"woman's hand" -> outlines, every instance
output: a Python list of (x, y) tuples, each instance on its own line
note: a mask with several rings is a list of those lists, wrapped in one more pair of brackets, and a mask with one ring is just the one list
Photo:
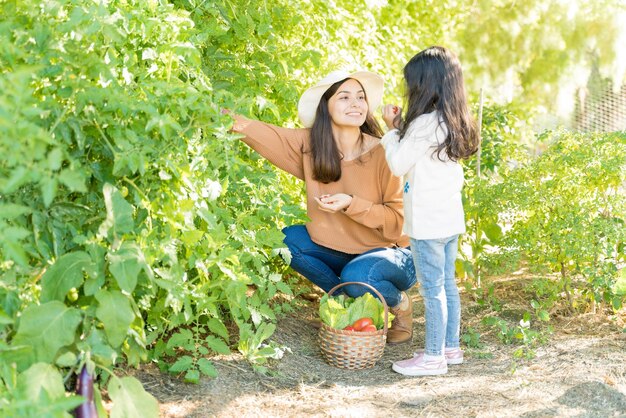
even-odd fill
[(320, 209), (323, 211), (334, 213), (347, 208), (350, 204), (352, 200), (352, 196), (347, 194), (341, 193), (331, 195), (323, 195), (319, 197), (314, 198), (318, 204)]
[[(401, 117), (402, 108), (392, 104), (388, 104), (383, 107), (382, 112), (382, 116), (384, 121), (388, 128), (388, 129), (392, 129), (399, 128)], [(396, 119), (398, 123), (396, 125)]]

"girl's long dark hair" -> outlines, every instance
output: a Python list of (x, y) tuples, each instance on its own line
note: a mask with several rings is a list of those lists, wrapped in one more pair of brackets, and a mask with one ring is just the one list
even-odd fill
[(442, 150), (453, 161), (467, 158), (477, 152), (480, 140), (475, 121), (471, 115), (468, 106), (461, 65), (458, 59), (451, 51), (439, 46), (432, 46), (415, 55), (404, 67), (404, 76), (406, 84), (406, 90), (407, 108), (403, 124), (400, 128), (399, 138), (403, 138), (413, 120), (422, 115), (436, 110), (443, 119), (448, 131), (447, 139), (434, 150), (440, 160)]
[[(331, 117), (328, 107), (329, 100), (347, 79), (345, 79), (332, 85), (323, 95), (318, 105), (314, 122), (311, 129), (311, 150), (313, 166), (313, 178), (325, 184), (337, 181), (341, 178), (341, 161), (343, 157), (338, 147), (332, 130)], [(369, 111), (364, 123), (360, 128), (361, 132), (378, 138), (382, 137), (383, 132), (379, 124)], [(364, 144), (363, 134), (359, 139), (359, 146), (362, 148)], [(365, 96), (367, 100), (367, 94), (365, 91)]]

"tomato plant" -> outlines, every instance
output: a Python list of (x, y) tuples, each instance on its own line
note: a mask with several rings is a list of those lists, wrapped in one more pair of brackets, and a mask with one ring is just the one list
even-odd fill
[[(98, 387), (109, 392), (115, 416), (157, 416), (158, 404), (133, 377), (117, 377), (115, 365), (135, 366), (149, 359), (192, 383), (216, 373), (208, 356), (237, 350), (261, 372), (269, 358), (278, 358), (284, 350), (271, 342), (276, 316), (291, 309), (290, 301), (298, 289), (286, 280), (281, 226), (305, 222), (301, 182), (274, 168), (229, 133), (230, 118), (220, 113), (224, 107), (283, 126), (297, 126), (295, 109), (299, 93), (329, 69), (359, 67), (387, 74), (387, 98), (401, 93), (400, 68), (413, 53), (405, 45), (428, 45), (442, 38), (455, 44), (451, 24), (474, 10), (455, 1), (424, 7), (421, 3), (227, 0), (107, 0), (2, 0), (0, 8), (0, 148), (0, 266), (0, 402), (10, 416), (60, 416), (80, 403), (66, 383), (86, 366), (96, 379), (94, 401), (101, 409)], [(599, 265), (610, 274), (614, 237), (609, 227), (618, 225), (623, 213), (611, 200), (604, 200), (607, 217), (586, 218), (584, 225), (607, 233), (597, 240), (604, 259), (583, 261), (576, 270), (592, 280), (594, 295), (611, 282), (592, 268)], [(346, 24), (344, 16), (357, 16), (373, 25)], [(558, 226), (564, 228), (577, 219), (570, 212)], [(561, 203), (584, 194), (568, 195), (564, 187)], [(516, 223), (515, 236), (523, 236), (522, 223)], [(363, 305), (354, 314), (356, 319), (367, 314)], [(496, 165), (500, 153), (487, 160)], [(381, 38), (387, 39), (385, 50), (380, 49)], [(379, 306), (375, 323), (382, 324)]]

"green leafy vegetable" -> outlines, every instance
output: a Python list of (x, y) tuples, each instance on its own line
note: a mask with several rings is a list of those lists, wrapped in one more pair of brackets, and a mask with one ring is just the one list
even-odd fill
[[(344, 295), (332, 296), (325, 295), (321, 298), (319, 311), (321, 320), (327, 325), (333, 328), (342, 329), (353, 323), (358, 319), (365, 317), (371, 318), (378, 329), (382, 329), (384, 322), (384, 306), (380, 301), (369, 293), (367, 293), (359, 297), (355, 298), (348, 297)], [(394, 315), (389, 312), (388, 317), (388, 326), (390, 326), (393, 319)]]

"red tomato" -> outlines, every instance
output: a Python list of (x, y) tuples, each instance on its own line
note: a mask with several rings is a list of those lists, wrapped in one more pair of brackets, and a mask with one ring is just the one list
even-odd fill
[(351, 325), (353, 326), (355, 330), (360, 331), (365, 327), (369, 325), (373, 325), (373, 321), (372, 319), (368, 317), (364, 317), (357, 320)]
[(360, 332), (376, 332), (377, 330), (376, 326), (372, 324), (370, 325), (368, 325), (360, 329)]
[(355, 331), (355, 330), (353, 326), (348, 326), (346, 327), (342, 330), (354, 331)]

